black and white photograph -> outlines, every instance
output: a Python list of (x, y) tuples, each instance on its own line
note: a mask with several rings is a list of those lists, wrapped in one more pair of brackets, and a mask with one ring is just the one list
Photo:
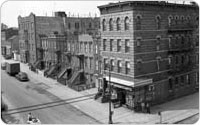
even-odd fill
[(125, 0), (107, 0), (103, 1), (93, 0), (84, 1), (78, 0), (73, 1), (67, 0), (53, 1), (55, 0), (43, 1), (35, 0), (30, 1), (5, 0), (1, 2), (0, 12), (1, 34), (1, 124), (198, 124), (199, 116), (199, 7), (198, 0), (191, 1), (189, 0), (151, 1)]

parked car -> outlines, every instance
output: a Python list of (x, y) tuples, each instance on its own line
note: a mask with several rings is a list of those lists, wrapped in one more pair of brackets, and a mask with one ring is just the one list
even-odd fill
[(2, 62), (1, 64), (1, 68), (2, 70), (6, 70), (6, 62)]
[(10, 55), (5, 55), (4, 58), (7, 59), (12, 59), (12, 56)]
[(21, 81), (28, 81), (29, 80), (28, 75), (24, 72), (19, 72), (16, 76), (17, 79)]

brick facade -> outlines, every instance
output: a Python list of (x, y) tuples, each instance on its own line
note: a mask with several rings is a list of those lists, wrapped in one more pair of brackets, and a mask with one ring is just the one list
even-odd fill
[[(172, 99), (178, 97), (194, 92), (197, 79), (195, 78), (198, 71), (195, 66), (198, 62), (195, 56), (194, 44), (198, 38), (198, 11), (198, 7), (194, 5), (185, 5), (160, 2), (154, 1), (156, 2), (126, 2), (112, 3), (107, 5), (99, 6), (101, 14), (101, 29), (102, 33), (101, 42), (102, 45), (101, 50), (101, 54), (103, 58), (102, 62), (106, 59), (108, 59), (108, 63), (112, 58), (114, 61), (114, 70), (110, 72), (112, 77), (119, 78), (125, 80), (130, 81), (130, 78), (135, 79), (149, 78), (153, 80), (153, 90), (153, 103), (157, 103), (162, 102), (168, 99)], [(130, 72), (126, 75), (126, 61), (130, 62)], [(118, 60), (122, 62), (121, 67), (121, 72), (117, 72), (120, 67), (117, 64)], [(125, 52), (127, 39), (129, 42), (129, 51)], [(118, 44), (118, 40), (122, 42), (120, 51), (117, 50)], [(112, 51), (111, 52), (110, 40), (113, 39)], [(128, 24), (128, 29), (126, 29), (126, 24)], [(172, 83), (168, 82), (172, 79)], [(173, 84), (171, 89), (169, 86)], [(199, 49), (197, 45), (196, 50)]]

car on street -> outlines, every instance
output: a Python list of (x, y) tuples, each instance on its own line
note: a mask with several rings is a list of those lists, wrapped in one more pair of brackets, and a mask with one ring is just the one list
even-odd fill
[(2, 62), (1, 65), (1, 69), (4, 70), (6, 69), (6, 62)]
[(16, 78), (21, 81), (29, 81), (28, 75), (24, 72), (20, 72), (14, 76), (16, 77)]
[(4, 58), (7, 59), (5, 60), (12, 59), (12, 56), (10, 55), (5, 55)]

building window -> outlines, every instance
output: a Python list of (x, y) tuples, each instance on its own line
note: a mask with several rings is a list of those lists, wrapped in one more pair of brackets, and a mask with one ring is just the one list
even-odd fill
[(84, 43), (84, 48), (86, 54), (87, 51), (87, 45), (88, 44)]
[(75, 29), (79, 29), (79, 22), (76, 22), (75, 25)]
[(196, 19), (196, 25), (198, 28), (199, 24), (199, 16), (197, 16)]
[(178, 81), (178, 77), (176, 77), (175, 80), (175, 84), (178, 85), (179, 79)]
[(107, 70), (108, 62), (108, 60), (106, 59), (104, 59), (104, 70)]
[(197, 34), (196, 39), (196, 44), (195, 44), (197, 48), (199, 45), (199, 36)]
[(119, 60), (117, 64), (118, 64), (118, 73), (121, 73), (122, 68), (122, 64), (120, 60)]
[(34, 23), (32, 21), (31, 26), (32, 31), (34, 28)]
[(95, 64), (96, 68), (97, 71), (99, 66), (98, 67), (99, 64), (97, 60), (96, 62), (96, 66)]
[(196, 84), (200, 85), (199, 84), (199, 72), (197, 72), (196, 75)]
[(172, 36), (169, 36), (169, 47), (171, 50), (172, 45), (171, 47), (172, 40)]
[(68, 29), (71, 29), (71, 25), (72, 24), (68, 23)]
[(109, 21), (109, 30), (112, 31), (113, 31), (113, 21), (112, 17)]
[(169, 90), (172, 90), (173, 88), (173, 82), (171, 78), (170, 78), (168, 82), (169, 82)]
[(125, 68), (125, 72), (126, 74), (130, 74), (130, 62), (126, 62)]
[(181, 23), (184, 24), (184, 16), (181, 16)]
[(106, 31), (106, 20), (104, 18), (102, 22), (102, 27), (103, 31)]
[(141, 38), (137, 38), (136, 42), (136, 46), (139, 47), (141, 46)]
[(181, 76), (181, 84), (184, 85), (184, 76)]
[(190, 83), (189, 79), (189, 75), (186, 75), (186, 83), (189, 84), (190, 84), (189, 81)]
[(168, 59), (169, 65), (173, 64), (172, 63), (172, 56), (169, 56)]
[(160, 45), (156, 45), (156, 50), (159, 51), (160, 49)]
[(88, 66), (88, 57), (85, 57), (84, 61), (85, 59), (85, 68), (89, 67)]
[(111, 71), (114, 71), (114, 60), (112, 59), (111, 58), (110, 63), (111, 67), (110, 68)]
[(196, 64), (199, 64), (199, 54), (196, 54)]
[(129, 18), (127, 16), (124, 21), (124, 24), (125, 30), (129, 30)]
[(119, 40), (118, 38), (117, 43), (117, 52), (120, 52), (121, 50), (122, 43), (120, 38)]
[(156, 15), (156, 28), (159, 29), (161, 28), (161, 18), (159, 14), (157, 17)]
[(176, 62), (174, 63), (179, 64), (179, 59), (177, 58), (179, 58), (177, 54), (175, 57), (176, 58)]
[(110, 39), (110, 51), (113, 51), (113, 39)]
[(177, 47), (179, 42), (179, 36), (177, 34), (175, 41), (175, 47)]
[(170, 15), (168, 18), (168, 26), (171, 26), (173, 17)]
[(121, 27), (120, 18), (117, 18), (116, 23), (117, 27), (117, 31), (121, 30)]
[(188, 25), (190, 22), (191, 18), (192, 17), (188, 16), (186, 18)]
[(90, 63), (90, 69), (92, 69), (92, 66), (93, 58), (89, 58), (90, 60), (89, 59)]
[(179, 15), (175, 16), (175, 23), (177, 26), (178, 23), (179, 17), (177, 16)]
[(93, 43), (89, 42), (89, 52), (92, 52), (92, 44)]
[(137, 15), (136, 18), (136, 30), (141, 30), (141, 15)]
[(183, 35), (181, 37), (181, 43), (183, 47), (185, 40), (185, 39)]
[(92, 23), (90, 21), (89, 25), (89, 28), (92, 28)]
[(142, 66), (142, 61), (143, 60), (139, 59), (137, 61), (137, 66), (136, 66), (138, 70), (141, 70)]
[(103, 51), (106, 51), (106, 39), (103, 39)]
[(157, 58), (157, 64), (158, 72), (160, 69), (160, 65), (161, 57), (159, 55)]
[(181, 57), (181, 63), (184, 64), (185, 58), (183, 54)]
[(129, 39), (125, 39), (125, 53), (131, 52), (130, 51), (130, 43)]

